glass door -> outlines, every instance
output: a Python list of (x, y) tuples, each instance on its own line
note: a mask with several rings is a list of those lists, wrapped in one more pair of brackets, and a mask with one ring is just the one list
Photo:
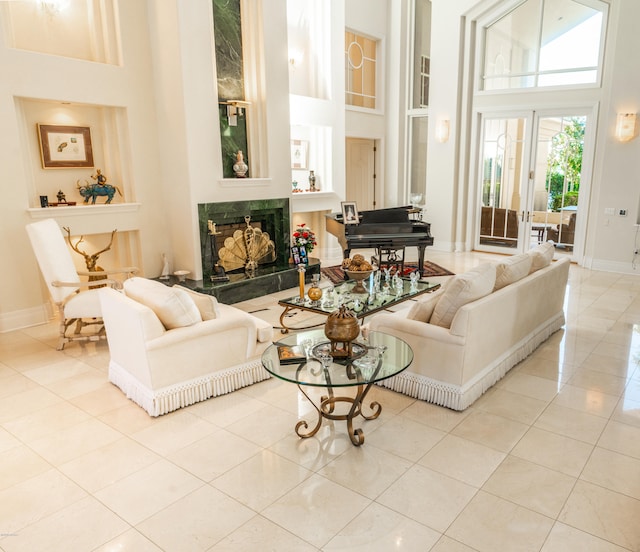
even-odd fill
[(482, 136), (480, 166), (478, 229), (475, 247), (480, 250), (513, 253), (525, 250), (528, 233), (526, 227), (529, 223), (526, 208), (528, 200), (528, 152), (530, 148), (525, 147), (530, 143), (526, 135), (529, 131), (531, 118), (526, 116), (521, 117), (495, 118), (484, 116), (482, 122)]
[(590, 147), (585, 148), (585, 138), (589, 116), (586, 112), (567, 114), (567, 109), (558, 115), (552, 112), (526, 114), (510, 117), (482, 116), (481, 164), (479, 170), (479, 199), (478, 226), (475, 245), (478, 250), (508, 253), (512, 254), (522, 252), (539, 243), (552, 241), (558, 254), (575, 255), (575, 247), (581, 247), (579, 229), (584, 227), (579, 210), (579, 196), (582, 185), (583, 195), (590, 177), (584, 169), (583, 156), (590, 156)]
[(531, 185), (533, 189), (532, 222), (532, 236), (537, 242), (552, 241), (558, 253), (573, 255), (574, 247), (576, 243), (580, 189), (583, 178), (583, 157), (585, 150), (585, 134), (587, 123), (587, 115), (561, 115), (555, 116), (537, 115), (535, 164), (532, 173)]

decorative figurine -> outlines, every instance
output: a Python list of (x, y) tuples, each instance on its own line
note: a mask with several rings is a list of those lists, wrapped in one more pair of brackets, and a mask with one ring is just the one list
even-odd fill
[(168, 280), (170, 278), (169, 269), (169, 263), (168, 261), (165, 253), (162, 253), (163, 266), (161, 274), (160, 279), (164, 280)]
[(65, 194), (61, 191), (63, 190), (59, 190), (59, 191), (57, 194), (57, 199), (58, 203), (67, 203)]
[(244, 161), (244, 157), (242, 151), (238, 150), (236, 157), (236, 162), (233, 166), (233, 170), (237, 178), (245, 178), (248, 171), (248, 165)]
[(417, 290), (417, 285), (420, 278), (420, 275), (418, 271), (415, 271), (410, 273), (410, 288), (412, 292), (418, 291)]
[(227, 276), (224, 268), (217, 262), (220, 260), (217, 245), (217, 236), (223, 233), (216, 230), (216, 224), (212, 220), (208, 220), (208, 231), (210, 242), (212, 269), (210, 280), (213, 282), (228, 281), (229, 277)]
[(107, 183), (107, 177), (103, 175), (101, 170), (97, 169), (95, 175), (91, 175), (91, 178), (95, 180), (95, 183), (90, 183), (85, 180), (85, 186), (81, 185), (79, 179), (77, 182), (78, 191), (83, 198), (84, 196), (84, 203), (88, 203), (90, 198), (92, 204), (96, 204), (96, 198), (102, 196), (106, 196), (106, 200), (105, 203), (111, 203), (117, 191), (120, 196), (123, 195), (120, 189), (116, 186)]
[[(114, 229), (111, 234), (111, 239), (108, 245), (101, 250), (91, 255), (79, 249), (78, 247), (83, 240), (83, 236), (81, 236), (74, 245), (71, 240), (71, 233), (69, 227), (63, 227), (67, 234), (68, 243), (73, 250), (84, 257), (86, 267), (88, 272), (104, 272), (103, 268), (97, 265), (98, 257), (103, 253), (111, 249), (117, 229)], [(108, 278), (104, 273), (103, 275), (89, 276), (89, 281), (95, 281)]]

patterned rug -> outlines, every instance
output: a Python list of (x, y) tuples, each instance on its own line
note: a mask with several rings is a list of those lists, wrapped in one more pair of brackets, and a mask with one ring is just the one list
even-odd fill
[[(424, 261), (424, 278), (453, 275), (454, 273), (430, 261)], [(321, 274), (335, 284), (344, 281), (344, 273), (340, 265), (321, 268)], [(412, 272), (414, 272), (417, 268), (416, 264), (407, 263), (404, 268), (404, 272), (403, 276), (407, 276)]]

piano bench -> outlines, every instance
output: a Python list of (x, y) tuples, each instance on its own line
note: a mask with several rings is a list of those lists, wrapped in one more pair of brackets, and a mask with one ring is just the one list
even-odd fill
[(406, 247), (394, 248), (377, 247), (376, 250), (376, 255), (380, 266), (384, 265), (388, 268), (395, 267), (397, 273), (403, 276), (404, 270), (405, 248)]

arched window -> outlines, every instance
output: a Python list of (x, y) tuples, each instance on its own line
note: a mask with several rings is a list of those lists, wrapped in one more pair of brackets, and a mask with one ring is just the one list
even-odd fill
[(602, 59), (607, 13), (607, 5), (599, 0), (526, 0), (488, 24), (484, 25), (484, 46), (481, 82), (480, 89), (489, 91), (493, 90), (598, 84), (601, 76)]

